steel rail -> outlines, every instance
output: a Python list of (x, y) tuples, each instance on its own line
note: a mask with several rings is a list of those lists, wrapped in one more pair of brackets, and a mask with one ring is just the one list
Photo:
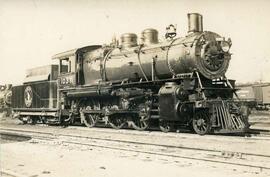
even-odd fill
[(68, 141), (63, 141), (64, 143), (80, 145), (84, 145), (94, 147), (104, 148), (109, 149), (125, 151), (141, 153), (149, 154), (153, 155), (157, 155), (170, 157), (187, 159), (194, 160), (209, 162), (216, 163), (224, 164), (229, 165), (240, 166), (245, 167), (249, 167), (258, 169), (263, 170), (261, 169), (270, 170), (270, 167), (266, 167), (257, 165), (251, 165), (238, 163), (218, 160), (213, 160), (209, 159), (192, 157), (188, 156), (178, 155), (168, 154), (164, 153), (156, 152), (141, 150), (135, 150), (127, 148), (114, 147), (101, 145), (95, 145), (87, 143), (76, 142)]
[[(203, 148), (196, 148), (185, 146), (167, 145), (162, 144), (152, 143), (134, 141), (120, 140), (122, 139), (100, 138), (92, 137), (80, 135), (75, 135), (59, 133), (52, 133), (40, 131), (30, 130), (26, 130), (10, 128), (5, 128), (1, 127), (0, 130), (1, 133), (2, 131), (3, 130), (10, 131), (31, 133), (40, 134), (44, 134), (54, 136), (54, 137), (59, 136), (67, 137), (82, 138), (98, 140), (101, 140), (114, 142), (131, 143), (143, 145), (150, 145), (163, 147), (174, 148), (178, 148), (190, 150), (196, 150), (212, 152), (225, 152), (223, 151), (218, 150)], [(270, 159), (270, 155), (257, 154), (244, 152), (232, 151), (225, 151), (227, 152), (240, 153), (244, 155), (256, 156), (265, 157), (269, 157)], [(132, 133), (128, 135), (139, 135), (137, 134), (132, 134)], [(270, 140), (268, 139), (261, 139), (260, 137), (260, 140)], [(105, 133), (112, 133), (110, 132), (102, 132)], [(100, 131), (95, 131), (98, 132)], [(256, 140), (258, 139), (253, 139)], [(253, 140), (252, 138), (251, 140)]]
[[(97, 140), (109, 142), (124, 143), (128, 145), (131, 144), (141, 145), (148, 146), (153, 146), (167, 148), (175, 148), (181, 150), (187, 150), (194, 151), (222, 153), (224, 151), (196, 148), (180, 146), (166, 145), (157, 144), (153, 143), (148, 143), (132, 141), (121, 140), (104, 138), (98, 138), (88, 137), (76, 135), (68, 135), (60, 133), (51, 133), (35, 131), (23, 130), (8, 130), (6, 131), (13, 132), (20, 132), (21, 135), (24, 131), (24, 133), (28, 133), (32, 135), (29, 135), (34, 139), (39, 139), (44, 140), (55, 139), (59, 138), (61, 136), (70, 138), (87, 139)], [(159, 152), (148, 151), (135, 149), (131, 149), (129, 145), (128, 148), (123, 148), (122, 146), (118, 147), (114, 147), (111, 145), (105, 145), (77, 142), (64, 140), (63, 143), (76, 144), (103, 148), (119, 150), (134, 152), (147, 153), (145, 154), (159, 155), (164, 156), (181, 158), (195, 160), (204, 161), (223, 164), (240, 166), (245, 167), (249, 167), (256, 168), (261, 170), (263, 169), (270, 170), (270, 167), (263, 166), (257, 165), (244, 164), (235, 162), (229, 162), (228, 159), (224, 160), (216, 160), (210, 159), (206, 157), (204, 158), (198, 157), (194, 157), (182, 155), (170, 154)], [(270, 158), (270, 156), (266, 155), (247, 153), (235, 152), (231, 152), (227, 151), (225, 152), (232, 153), (239, 153), (246, 156), (261, 157)], [(3, 128), (2, 128), (0, 132), (3, 132)], [(52, 136), (52, 138), (48, 137), (48, 135)], [(45, 134), (46, 138), (43, 137)]]
[(0, 169), (0, 176), (4, 175), (12, 177), (29, 177), (29, 175), (23, 175), (16, 172), (10, 170)]

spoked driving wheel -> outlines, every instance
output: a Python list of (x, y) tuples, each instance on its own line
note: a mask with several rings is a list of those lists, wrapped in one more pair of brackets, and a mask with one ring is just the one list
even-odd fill
[(91, 128), (95, 126), (99, 118), (99, 116), (94, 114), (86, 114), (84, 117), (84, 123), (87, 127)]
[(113, 115), (109, 116), (109, 124), (112, 128), (116, 129), (120, 129), (126, 124), (126, 120), (125, 117), (118, 115)]
[(209, 133), (210, 129), (211, 129), (209, 116), (208, 115), (206, 112), (202, 111), (198, 111), (197, 113), (196, 111), (194, 118), (192, 122), (192, 125), (194, 130), (197, 134), (202, 135)]
[(172, 130), (172, 126), (171, 123), (165, 120), (160, 120), (159, 123), (159, 127), (161, 131), (166, 133)]

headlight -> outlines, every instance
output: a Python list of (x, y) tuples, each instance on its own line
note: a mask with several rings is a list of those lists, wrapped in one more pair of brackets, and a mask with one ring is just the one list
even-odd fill
[(228, 52), (230, 49), (230, 44), (226, 41), (221, 41), (220, 45), (222, 50), (224, 51), (222, 52)]

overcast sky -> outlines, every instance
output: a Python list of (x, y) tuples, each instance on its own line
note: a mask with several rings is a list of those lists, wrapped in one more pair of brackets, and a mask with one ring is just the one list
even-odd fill
[(8, 1), (0, 0), (0, 84), (10, 83), (19, 84), (23, 81), (26, 69), (49, 64), (52, 63), (51, 56), (57, 53), (71, 49), (88, 45), (110, 43), (111, 39), (114, 34), (119, 37), (122, 33), (129, 32), (140, 34), (143, 29), (151, 27), (156, 28), (159, 32), (160, 38), (163, 38), (166, 26), (170, 24), (177, 24), (177, 31), (179, 36), (185, 36), (187, 31), (187, 13), (196, 12), (203, 15), (204, 25), (204, 30), (213, 31), (225, 37), (230, 37), (232, 40), (232, 59), (227, 74), (229, 78), (235, 79), (239, 82), (246, 82), (263, 80), (270, 82), (270, 0), (256, 0), (252, 1), (244, 0), (240, 0), (236, 1), (232, 0), (174, 0), (135, 0), (137, 1), (123, 0), (106, 1), (98, 0), (11, 0)]

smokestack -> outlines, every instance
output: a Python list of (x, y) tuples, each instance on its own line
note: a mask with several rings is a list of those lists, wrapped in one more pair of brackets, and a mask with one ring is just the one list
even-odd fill
[(201, 15), (197, 13), (189, 13), (188, 16), (188, 31), (189, 33), (196, 32), (203, 32), (203, 19), (202, 15)]

